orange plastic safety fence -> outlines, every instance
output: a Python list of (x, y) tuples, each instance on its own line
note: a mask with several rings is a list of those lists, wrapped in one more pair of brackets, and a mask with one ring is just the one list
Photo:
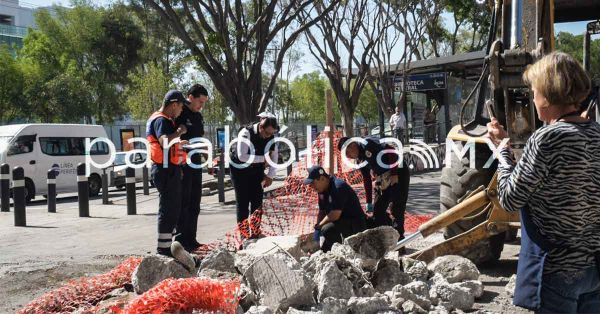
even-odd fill
[(141, 261), (141, 258), (135, 257), (130, 257), (119, 265), (107, 273), (91, 277), (85, 277), (71, 281), (62, 287), (45, 294), (26, 305), (18, 314), (31, 313), (69, 313), (83, 306), (90, 306), (102, 300), (109, 292), (130, 282), (132, 273)]
[[(151, 289), (140, 296), (132, 300), (125, 308), (123, 313), (132, 314), (173, 313), (188, 313), (194, 310), (223, 313), (234, 313), (238, 302), (236, 294), (240, 286), (239, 281), (219, 281), (202, 278), (186, 278), (184, 279), (166, 279)], [(120, 311), (114, 309), (117, 313)]]

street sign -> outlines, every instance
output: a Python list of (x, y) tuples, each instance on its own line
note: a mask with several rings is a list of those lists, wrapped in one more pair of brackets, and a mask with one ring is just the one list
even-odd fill
[[(446, 80), (447, 82), (446, 72), (440, 72), (436, 73), (418, 74), (408, 75), (408, 80), (405, 87), (407, 91), (424, 91), (431, 90), (446, 89)], [(395, 91), (401, 91), (402, 85), (403, 77), (399, 76), (394, 79)]]

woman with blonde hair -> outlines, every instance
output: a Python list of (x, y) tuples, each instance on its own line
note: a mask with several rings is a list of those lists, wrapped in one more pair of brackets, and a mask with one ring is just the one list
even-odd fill
[[(501, 204), (508, 211), (521, 211), (521, 250), (519, 256), (514, 304), (543, 313), (600, 313), (600, 125), (580, 116), (580, 103), (588, 96), (591, 86), (590, 79), (579, 63), (568, 54), (556, 52), (544, 57), (526, 70), (523, 76), (524, 82), (531, 86), (538, 118), (546, 124), (533, 133), (526, 145), (521, 159), (516, 163), (509, 147), (503, 148), (500, 153), (503, 160), (498, 167), (498, 190)], [(495, 118), (488, 125), (489, 137), (498, 145), (508, 134)]]

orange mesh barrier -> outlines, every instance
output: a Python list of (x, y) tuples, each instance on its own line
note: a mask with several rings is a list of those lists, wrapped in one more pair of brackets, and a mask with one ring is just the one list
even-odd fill
[(240, 285), (239, 281), (219, 281), (202, 278), (187, 278), (185, 279), (166, 279), (145, 293), (132, 300), (125, 308), (124, 313), (133, 314), (172, 313), (189, 313), (193, 310), (197, 310), (209, 312), (230, 313), (235, 313), (235, 309), (237, 305), (236, 293)]
[(47, 293), (26, 305), (18, 314), (31, 313), (69, 313), (74, 311), (81, 307), (87, 306), (91, 306), (102, 300), (109, 292), (130, 282), (132, 273), (141, 261), (141, 258), (135, 257), (130, 257), (119, 265), (107, 273), (91, 277), (85, 277), (71, 281), (62, 287)]

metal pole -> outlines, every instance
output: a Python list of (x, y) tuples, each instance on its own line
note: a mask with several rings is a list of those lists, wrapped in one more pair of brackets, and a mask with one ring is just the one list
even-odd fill
[(378, 105), (379, 117), (379, 124), (380, 130), (379, 134), (381, 139), (383, 139), (385, 136), (385, 116), (383, 110)]
[(513, 0), (511, 3), (511, 34), (510, 49), (514, 49), (521, 46), (522, 40), (522, 27), (523, 5), (523, 0)]
[(127, 207), (127, 215), (136, 215), (136, 186), (135, 169), (131, 168), (126, 168), (126, 181)]
[(108, 176), (106, 173), (106, 169), (103, 169), (103, 173), (101, 177), (102, 181), (102, 204), (105, 205), (109, 204), (109, 195), (108, 188), (109, 184), (108, 183)]
[(590, 69), (590, 42), (591, 36), (587, 29), (584, 35), (583, 46), (584, 44), (583, 51), (583, 66), (585, 71), (589, 73)]
[(225, 162), (224, 158), (225, 155), (223, 151), (221, 151), (221, 155), (219, 159), (218, 183), (218, 200), (220, 203), (224, 203), (225, 201), (224, 183), (225, 167)]
[[(333, 113), (333, 97), (331, 89), (326, 89), (326, 119), (329, 130), (327, 134), (328, 142), (329, 142), (328, 149), (326, 152), (328, 160), (328, 164), (326, 165), (327, 171), (330, 175), (334, 174), (334, 159), (333, 136), (334, 132)], [(352, 134), (346, 134), (346, 136), (352, 136)]]
[(47, 196), (48, 212), (51, 213), (56, 213), (56, 171), (53, 169), (51, 169), (47, 171)]
[(14, 215), (14, 226), (26, 226), (26, 215), (25, 192), (25, 188), (24, 171), (22, 167), (15, 167), (12, 172), (13, 186)]
[(9, 189), (10, 183), (10, 168), (8, 164), (5, 163), (0, 166), (0, 194), (1, 212), (10, 212), (10, 193)]
[(85, 163), (79, 163), (77, 167), (77, 177), (78, 191), (79, 213), (79, 217), (89, 217), (89, 188), (88, 179), (85, 174)]
[(149, 176), (148, 169), (145, 165), (142, 169), (143, 183), (143, 194), (145, 195), (149, 195)]

